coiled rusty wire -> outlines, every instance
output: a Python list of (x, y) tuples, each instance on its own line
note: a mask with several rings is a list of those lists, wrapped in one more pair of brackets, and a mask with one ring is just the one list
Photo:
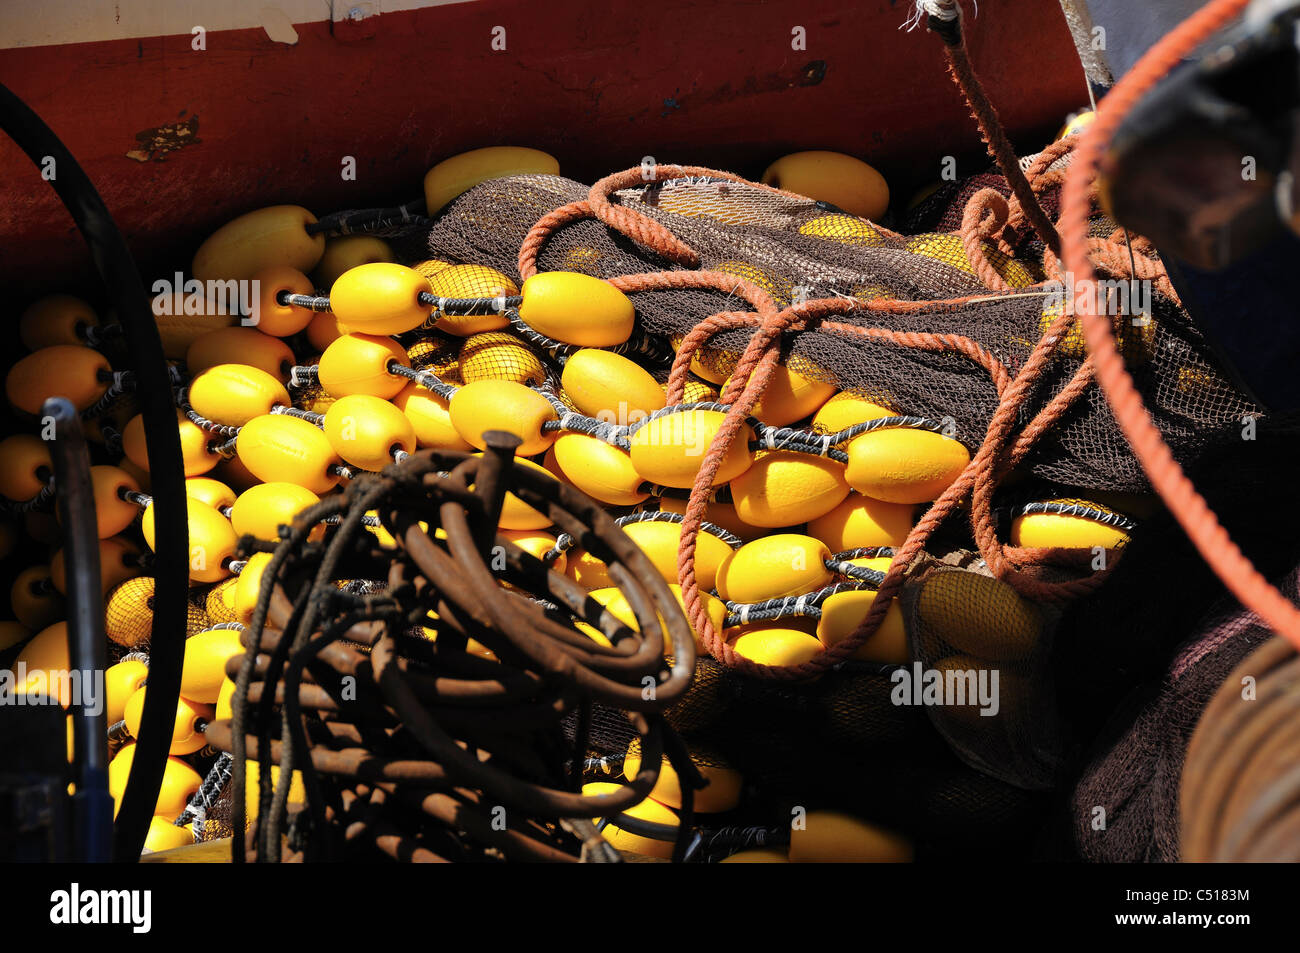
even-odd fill
[[(679, 605), (654, 566), (596, 502), (548, 476), (513, 464), (517, 437), (490, 431), (483, 456), (429, 449), (369, 476), (300, 513), (275, 546), (242, 540), (244, 550), (271, 552), (252, 620), (241, 636), (247, 652), (226, 666), (236, 685), (231, 718), (208, 726), (209, 742), (233, 755), (232, 860), (331, 860), (377, 850), (400, 860), (441, 861), (451, 859), (618, 860), (589, 819), (616, 818), (651, 792), (665, 755), (683, 781), (683, 810), (675, 855), (682, 856), (691, 826), (693, 791), (704, 783), (661, 713), (687, 691), (695, 666), (695, 640)], [(574, 582), (495, 533), (507, 490), (604, 561), (635, 616), (639, 632), (621, 623)], [(592, 704), (623, 710), (645, 751), (640, 772), (624, 790), (594, 797), (579, 794)], [(245, 758), (258, 760), (258, 811), (246, 845)], [(285, 824), (292, 772), (300, 770), (307, 804)], [(398, 548), (383, 548), (361, 519), (375, 511)], [(338, 516), (337, 530), (323, 543), (308, 540), (315, 525)], [(381, 590), (357, 593), (339, 586), (356, 579), (386, 580)], [(600, 630), (612, 644), (603, 646), (574, 627), (575, 619)], [(559, 720), (577, 711), (577, 738), (566, 742)], [(492, 651), (496, 660), (467, 652), (470, 638)], [(436, 642), (416, 635), (422, 627), (436, 630)]]
[(1243, 660), (1225, 680), (1206, 707), (1189, 744), (1180, 785), (1181, 858), (1193, 862), (1300, 862), (1300, 658), (1289, 643), (1276, 635)]

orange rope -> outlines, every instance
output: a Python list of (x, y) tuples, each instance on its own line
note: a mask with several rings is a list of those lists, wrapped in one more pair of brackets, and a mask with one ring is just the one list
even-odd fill
[[(1115, 417), (1152, 484), (1208, 564), (1240, 602), (1300, 650), (1300, 610), (1265, 579), (1237, 547), (1172, 456), (1125, 367), (1108, 319), (1103, 315), (1084, 314), (1083, 329), (1101, 387), (1109, 400)], [(1148, 51), (1104, 99), (1095, 122), (1085, 130), (1063, 189), (1061, 222), (1062, 256), (1066, 269), (1076, 274), (1076, 309), (1096, 277), (1089, 256), (1088, 229), (1089, 204), (1087, 188), (1099, 168), (1104, 148), (1136, 103), (1194, 49), (1244, 11), (1250, 0), (1212, 0)]]

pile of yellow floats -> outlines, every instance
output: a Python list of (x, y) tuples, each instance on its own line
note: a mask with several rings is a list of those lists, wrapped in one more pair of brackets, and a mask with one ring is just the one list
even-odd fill
[[(154, 303), (165, 352), (174, 369), (188, 501), (191, 597), (182, 686), (168, 764), (147, 848), (190, 842), (191, 831), (174, 823), (202, 782), (197, 765), (206, 721), (228, 716), (233, 684), (223, 673), (252, 610), (265, 555), (239, 560), (235, 549), (242, 534), (272, 541), (294, 515), (363, 471), (377, 471), (419, 448), (482, 450), (487, 429), (515, 433), (528, 463), (617, 510), (631, 536), (674, 587), (684, 501), (725, 413), (716, 403), (735, 359), (706, 349), (695, 356), (684, 404), (668, 407), (665, 385), (637, 360), (635, 302), (604, 281), (580, 273), (542, 272), (521, 283), (479, 263), (432, 260), (400, 265), (386, 242), (370, 236), (324, 237), (307, 209), (279, 205), (243, 215), (213, 233), (193, 256), (192, 277), (205, 284), (251, 282), (256, 293), (251, 315), (217, 306), (209, 295), (167, 290)], [(779, 366), (749, 425), (720, 464), (696, 553), (696, 574), (713, 623), (745, 658), (771, 665), (800, 664), (853, 631), (875, 598), (874, 586), (923, 506), (941, 494), (970, 461), (969, 448), (940, 429), (908, 424), (907, 408), (883, 406), (792, 366)], [(154, 521), (142, 424), (127, 382), (104, 355), (108, 329), (85, 301), (57, 293), (29, 305), (19, 323), (27, 353), (5, 376), (5, 397), (32, 427), (0, 441), (0, 493), (10, 504), (0, 546), (14, 552), (25, 534), (53, 554), (13, 580), (10, 621), (0, 622), (0, 651), (16, 649), (32, 679), (68, 666), (63, 610), (64, 567), (49, 506), (52, 465), (35, 416), (44, 398), (65, 395), (84, 413), (101, 462), (93, 467), (107, 632), (120, 659), (106, 673), (108, 719), (113, 726), (112, 794), (120, 800), (139, 722), (151, 638), (180, 636), (152, 631), (150, 563)], [(552, 528), (544, 515), (510, 496), (500, 518), (500, 533), (572, 577), (616, 615), (634, 621), (601, 562)], [(767, 179), (878, 216), (889, 198), (883, 181), (868, 165), (803, 155), (774, 164)], [(534, 150), (488, 149), (446, 160), (425, 178), (429, 214), (478, 182), (510, 173), (557, 173), (555, 160)], [(1065, 502), (1018, 516), (1011, 540), (1025, 545), (1116, 546), (1125, 538), (1099, 506)], [(809, 830), (841, 832), (820, 840), (795, 837), (789, 856), (824, 855), (836, 841), (877, 859), (901, 859), (910, 852), (893, 837), (842, 818)], [(910, 659), (902, 618), (896, 605), (856, 657), (887, 664)], [(713, 766), (714, 782), (696, 805), (700, 811), (728, 811), (739, 797), (739, 775)], [(659, 790), (637, 810), (651, 820), (672, 824), (675, 789), (666, 770)], [(655, 843), (609, 828), (614, 843), (655, 853)], [(819, 611), (788, 614), (779, 607), (796, 600)]]

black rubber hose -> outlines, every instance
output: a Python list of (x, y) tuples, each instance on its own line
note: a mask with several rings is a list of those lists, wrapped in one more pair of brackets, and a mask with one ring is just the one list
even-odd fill
[[(57, 510), (62, 529), (70, 670), (94, 678), (107, 667), (107, 656), (96, 511), (89, 455), (78, 411), (66, 397), (51, 397), (42, 404), (42, 417), (56, 426), (50, 448), (54, 467)], [(80, 863), (103, 863), (112, 858), (113, 804), (107, 783), (108, 731), (101, 680), (97, 706), (89, 704), (85, 693), (71, 704), (76, 778), (71, 827), (72, 859)]]
[(184, 474), (176, 410), (161, 341), (146, 291), (126, 243), (97, 190), (63, 143), (20, 98), (0, 83), (0, 126), (39, 168), (54, 160), (53, 186), (83, 236), (123, 328), (141, 403), (155, 516), (155, 571), (154, 618), (149, 677), (140, 732), (128, 781), (115, 826), (113, 854), (117, 861), (138, 861), (162, 782), (179, 695), (185, 637), (189, 558)]

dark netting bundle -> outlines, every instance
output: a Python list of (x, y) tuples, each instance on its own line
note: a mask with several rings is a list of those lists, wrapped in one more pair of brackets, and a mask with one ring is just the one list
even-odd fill
[[(966, 298), (962, 303), (854, 312), (838, 319), (853, 326), (927, 335), (960, 335), (977, 343), (1014, 376), (1060, 310), (1060, 296), (1029, 288), (1044, 278), (1040, 264), (987, 247), (988, 261), (1011, 288), (995, 294), (974, 274), (959, 230), (901, 236), (813, 201), (781, 194), (752, 184), (702, 176), (669, 180), (616, 191), (610, 202), (662, 224), (699, 254), (699, 269), (728, 273), (762, 287), (781, 307), (797, 300), (841, 297), (848, 301), (942, 302)], [(788, 335), (783, 354), (801, 373), (827, 380), (904, 413), (954, 421), (956, 436), (974, 449), (986, 432), (1000, 396), (987, 370), (963, 354), (898, 347), (894, 342), (821, 331)], [(1118, 328), (1131, 367), (1159, 425), (1178, 454), (1191, 456), (1254, 408), (1225, 377), (1185, 312), (1158, 290), (1151, 294), (1149, 323)], [(519, 176), (482, 184), (454, 201), (429, 231), (428, 250), (441, 259), (487, 264), (510, 276), (518, 275), (519, 249), (535, 223), (559, 207), (585, 199), (589, 188), (558, 176)], [(1035, 476), (1084, 488), (1143, 490), (1147, 485), (1099, 390), (1090, 387), (1025, 462)], [(609, 278), (682, 267), (600, 221), (588, 218), (559, 225), (543, 242), (535, 260), (540, 271), (565, 270)], [(632, 294), (643, 329), (676, 341), (710, 315), (750, 308), (744, 298), (719, 291), (692, 288), (636, 291)], [(1026, 423), (1078, 370), (1086, 353), (1076, 326), (1056, 350), (1051, 368), (1020, 413)], [(732, 329), (711, 338), (702, 357), (725, 376), (748, 344), (752, 332)], [(968, 191), (960, 188), (937, 228), (958, 224)], [(1114, 223), (1094, 229), (1110, 234)]]

